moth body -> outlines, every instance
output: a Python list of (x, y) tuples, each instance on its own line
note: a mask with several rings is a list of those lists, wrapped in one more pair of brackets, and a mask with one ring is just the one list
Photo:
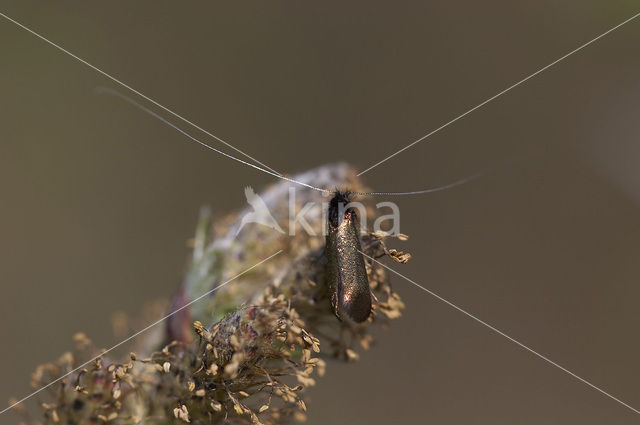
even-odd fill
[(363, 256), (361, 252), (358, 217), (355, 209), (345, 207), (349, 202), (348, 194), (337, 192), (329, 203), (328, 218), (328, 233), (326, 239), (325, 253), (327, 260), (327, 280), (332, 308), (336, 316), (342, 320), (348, 319), (358, 322), (363, 322), (368, 318), (371, 312), (371, 294)]

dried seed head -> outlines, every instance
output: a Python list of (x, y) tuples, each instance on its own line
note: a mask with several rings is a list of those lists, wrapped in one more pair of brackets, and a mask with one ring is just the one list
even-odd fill
[[(342, 360), (355, 360), (359, 355), (351, 348), (359, 345), (366, 349), (372, 344), (370, 327), (401, 315), (404, 304), (391, 288), (387, 272), (377, 264), (368, 262), (365, 266), (373, 301), (373, 313), (363, 325), (336, 321), (326, 297), (322, 240), (293, 236), (287, 246), (295, 256), (279, 257), (223, 288), (207, 303), (194, 304), (179, 321), (171, 324), (173, 328), (182, 330), (176, 336), (187, 338), (176, 341), (157, 341), (140, 345), (146, 357), (133, 367), (137, 357), (133, 352), (125, 364), (116, 363), (111, 359), (97, 360), (81, 375), (78, 371), (59, 383), (65, 404), (47, 406), (48, 415), (43, 425), (53, 425), (53, 410), (61, 424), (79, 422), (73, 418), (98, 418), (106, 422), (139, 423), (147, 417), (161, 418), (173, 412), (172, 422), (255, 424), (280, 424), (292, 419), (304, 421), (307, 406), (302, 399), (305, 389), (316, 384), (316, 377), (325, 374), (326, 362), (314, 356), (323, 348)], [(250, 263), (263, 259), (267, 248), (282, 244), (258, 226), (251, 239), (245, 239), (242, 232), (233, 242), (239, 249), (219, 250), (205, 229), (198, 244), (201, 251), (191, 266), (182, 295), (203, 293), (202, 282), (220, 282), (221, 276), (231, 276)], [(80, 357), (67, 353), (56, 362), (39, 367), (33, 375), (32, 384), (38, 388), (81, 364)], [(386, 248), (385, 242), (394, 236), (383, 232), (361, 235), (362, 251), (374, 258), (387, 254), (398, 262), (408, 262), (409, 254)], [(90, 344), (87, 337), (76, 336), (77, 343)], [(153, 394), (153, 406), (146, 402), (147, 396), (140, 394)], [(204, 327), (213, 316), (217, 322), (212, 327)], [(161, 351), (151, 353), (150, 347), (163, 347)], [(394, 235), (400, 240), (406, 240), (406, 235)], [(220, 311), (232, 312), (221, 318)], [(322, 344), (314, 335), (323, 335)], [(296, 198), (303, 206), (307, 200)], [(197, 276), (196, 283), (189, 276)]]

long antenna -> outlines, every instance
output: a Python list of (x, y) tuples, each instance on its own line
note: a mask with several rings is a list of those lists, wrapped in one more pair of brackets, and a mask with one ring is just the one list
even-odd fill
[(334, 192), (333, 191), (313, 186), (303, 182), (292, 179), (243, 160), (220, 150), (198, 139), (176, 125), (167, 120), (148, 108), (144, 106), (127, 96), (113, 89), (102, 87), (98, 87), (94, 90), (99, 94), (106, 93), (120, 98), (167, 125), (171, 127), (188, 138), (192, 141), (225, 157), (270, 175), (284, 180), (293, 183), (304, 186), (311, 189), (326, 193)]
[[(222, 151), (206, 143), (187, 132), (158, 114), (127, 96), (113, 89), (104, 87), (97, 87), (95, 93), (102, 94), (109, 94), (118, 97), (177, 131), (192, 141), (225, 157), (280, 179), (312, 189), (324, 193), (332, 193), (336, 190), (317, 187), (273, 172), (257, 165), (253, 164)], [(456, 187), (474, 180), (484, 175), (484, 171), (449, 184), (432, 188), (422, 190), (405, 192), (350, 192), (354, 194), (366, 196), (389, 196), (416, 195), (437, 192)]]

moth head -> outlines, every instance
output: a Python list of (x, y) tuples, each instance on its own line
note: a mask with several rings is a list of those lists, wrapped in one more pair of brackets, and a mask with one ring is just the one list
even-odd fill
[(356, 209), (352, 207), (347, 208), (347, 206), (351, 201), (351, 196), (350, 192), (336, 190), (333, 197), (329, 202), (328, 215), (328, 219), (330, 224), (335, 227), (339, 226), (339, 225), (347, 214), (356, 215)]

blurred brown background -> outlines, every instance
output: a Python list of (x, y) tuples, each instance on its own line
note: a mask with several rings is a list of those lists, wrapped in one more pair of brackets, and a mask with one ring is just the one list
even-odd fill
[[(538, 1), (307, 2), (182, 3), (150, 1), (122, 2), (42, 2), (5, 0), (0, 10), (280, 171), (292, 173), (341, 159), (364, 169), (515, 82), (640, 11), (637, 1)], [(414, 190), (447, 183), (515, 156), (522, 159), (464, 187), (427, 196), (396, 199), (402, 210), (402, 231), (412, 236), (405, 246), (415, 260), (395, 268), (633, 406), (640, 409), (638, 325), (640, 321), (640, 219), (639, 121), (640, 101), (640, 20), (634, 21), (363, 176), (375, 190)], [(145, 300), (170, 296), (180, 282), (199, 206), (209, 202), (220, 215), (244, 205), (243, 186), (262, 187), (273, 179), (188, 143), (177, 133), (114, 97), (95, 95), (96, 86), (116, 87), (102, 76), (7, 21), (0, 19), (0, 241), (1, 297), (0, 401), (29, 393), (29, 374), (37, 364), (55, 358), (71, 346), (71, 335), (83, 330), (101, 347), (115, 344), (109, 316), (119, 309), (136, 316)], [(379, 343), (355, 365), (330, 364), (327, 375), (311, 393), (310, 424), (432, 423), (437, 424), (638, 424), (639, 416), (398, 278), (394, 285), (407, 302), (406, 316), (379, 335)], [(6, 413), (0, 423), (17, 423), (17, 415)]]

